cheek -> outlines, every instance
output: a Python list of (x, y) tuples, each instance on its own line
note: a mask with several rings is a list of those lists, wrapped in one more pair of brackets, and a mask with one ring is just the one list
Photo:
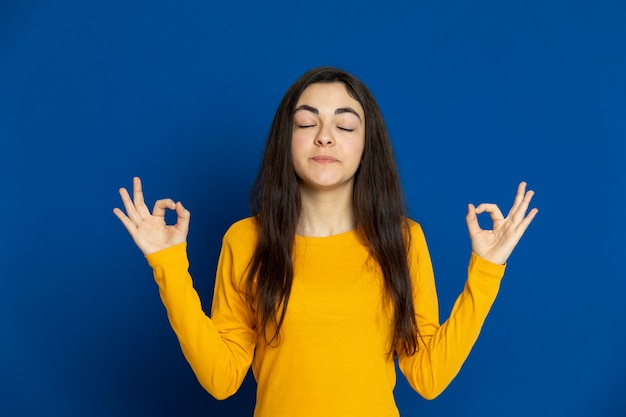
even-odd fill
[(309, 142), (304, 135), (300, 134), (295, 134), (295, 132), (292, 136), (291, 145), (291, 150), (292, 156), (300, 155), (306, 151), (307, 147), (306, 146)]
[(302, 159), (305, 154), (304, 150), (303, 141), (298, 139), (297, 135), (293, 135), (291, 143), (291, 150), (290, 148), (292, 163), (293, 167), (297, 175), (300, 170), (300, 166), (302, 165)]
[(364, 141), (361, 141), (354, 143), (352, 147), (352, 152), (354, 156), (355, 154), (355, 159), (357, 159), (359, 163), (362, 159), (364, 151)]

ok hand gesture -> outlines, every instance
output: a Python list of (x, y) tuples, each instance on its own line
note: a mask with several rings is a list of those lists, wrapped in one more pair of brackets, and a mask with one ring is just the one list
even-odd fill
[[(185, 242), (189, 226), (190, 214), (180, 202), (175, 203), (172, 199), (157, 200), (151, 214), (144, 201), (141, 182), (136, 176), (133, 180), (133, 200), (125, 188), (119, 190), (127, 215), (119, 207), (112, 210), (126, 228), (136, 244), (145, 255)], [(175, 210), (178, 216), (176, 225), (166, 225), (165, 220), (165, 213), (166, 209)]]
[[(519, 185), (513, 205), (505, 219), (497, 205), (484, 203), (475, 208), (472, 204), (468, 204), (468, 212), (466, 218), (467, 225), (474, 253), (491, 262), (499, 264), (504, 264), (521, 238), (527, 228), (538, 212), (535, 207), (526, 215), (529, 205), (534, 194), (533, 190), (526, 192), (526, 183), (522, 181)], [(493, 222), (493, 230), (482, 230), (478, 222), (477, 215), (485, 212), (489, 213)]]

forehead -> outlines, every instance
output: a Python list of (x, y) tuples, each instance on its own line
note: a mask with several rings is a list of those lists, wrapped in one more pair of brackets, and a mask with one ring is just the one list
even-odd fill
[(336, 109), (348, 107), (354, 109), (362, 116), (364, 116), (363, 108), (360, 103), (349, 94), (345, 85), (340, 82), (335, 82), (331, 83), (314, 83), (305, 88), (297, 101), (296, 108), (304, 104), (312, 106), (320, 110), (329, 110), (334, 112)]

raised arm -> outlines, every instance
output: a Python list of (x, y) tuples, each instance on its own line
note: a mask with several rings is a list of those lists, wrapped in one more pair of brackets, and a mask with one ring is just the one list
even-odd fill
[[(217, 399), (223, 399), (237, 391), (250, 367), (254, 352), (254, 339), (253, 320), (238, 286), (240, 275), (231, 273), (236, 269), (232, 267), (234, 256), (228, 242), (223, 246), (218, 267), (214, 300), (213, 317), (209, 318), (204, 312), (200, 298), (193, 286), (186, 250), (186, 239), (191, 214), (180, 204), (168, 199), (157, 200), (151, 214), (145, 204), (140, 179), (134, 177), (133, 199), (125, 188), (119, 190), (127, 214), (115, 207), (114, 213), (126, 228), (152, 268), (156, 282), (171, 325), (178, 338), (183, 353), (203, 387)], [(165, 213), (168, 209), (177, 211), (176, 225), (165, 224)]]
[[(497, 295), (501, 279), (505, 268), (504, 264), (537, 212), (534, 208), (526, 215), (533, 191), (525, 192), (526, 184), (520, 183), (514, 203), (506, 218), (502, 216), (497, 206), (493, 204), (469, 205), (467, 220), (468, 228), (472, 242), (472, 254), (468, 269), (468, 276), (464, 289), (457, 299), (447, 321), (440, 326), (437, 298), (432, 266), (425, 239), (420, 227), (416, 226), (412, 232), (412, 253), (411, 266), (414, 276), (414, 303), (416, 311), (419, 333), (419, 348), (417, 353), (411, 356), (399, 355), (399, 366), (413, 388), (426, 398), (431, 399), (439, 395), (459, 372), (479, 335), (485, 319)], [(484, 230), (480, 228), (476, 216), (484, 211), (490, 213), (494, 224), (493, 230)]]

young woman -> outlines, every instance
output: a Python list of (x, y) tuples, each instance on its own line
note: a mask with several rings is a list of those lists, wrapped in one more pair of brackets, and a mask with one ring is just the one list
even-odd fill
[[(158, 200), (151, 214), (144, 201), (141, 182), (135, 177), (133, 200), (125, 189), (119, 190), (126, 211), (113, 209), (151, 265), (170, 321), (185, 356), (203, 387), (218, 399), (229, 397), (238, 389), (251, 365), (258, 385), (255, 416), (398, 416), (394, 400), (395, 360), (413, 388), (427, 399), (439, 395), (457, 374), (477, 338), (488, 311), (496, 297), (506, 261), (538, 210), (527, 210), (533, 193), (521, 182), (511, 210), (505, 218), (495, 204), (469, 205), (466, 218), (472, 246), (467, 282), (447, 321), (440, 326), (433, 270), (421, 226), (407, 218), (395, 160), (381, 112), (367, 87), (352, 75), (335, 68), (325, 67), (308, 71), (287, 92), (278, 109), (269, 134), (261, 166), (251, 194), (252, 217), (236, 222), (225, 234), (218, 265), (211, 318), (204, 313), (188, 272), (186, 243), (190, 214), (181, 203), (170, 199)], [(481, 230), (476, 215), (485, 212), (493, 219), (493, 230)], [(164, 213), (175, 209), (178, 218), (175, 225), (165, 225)]]

